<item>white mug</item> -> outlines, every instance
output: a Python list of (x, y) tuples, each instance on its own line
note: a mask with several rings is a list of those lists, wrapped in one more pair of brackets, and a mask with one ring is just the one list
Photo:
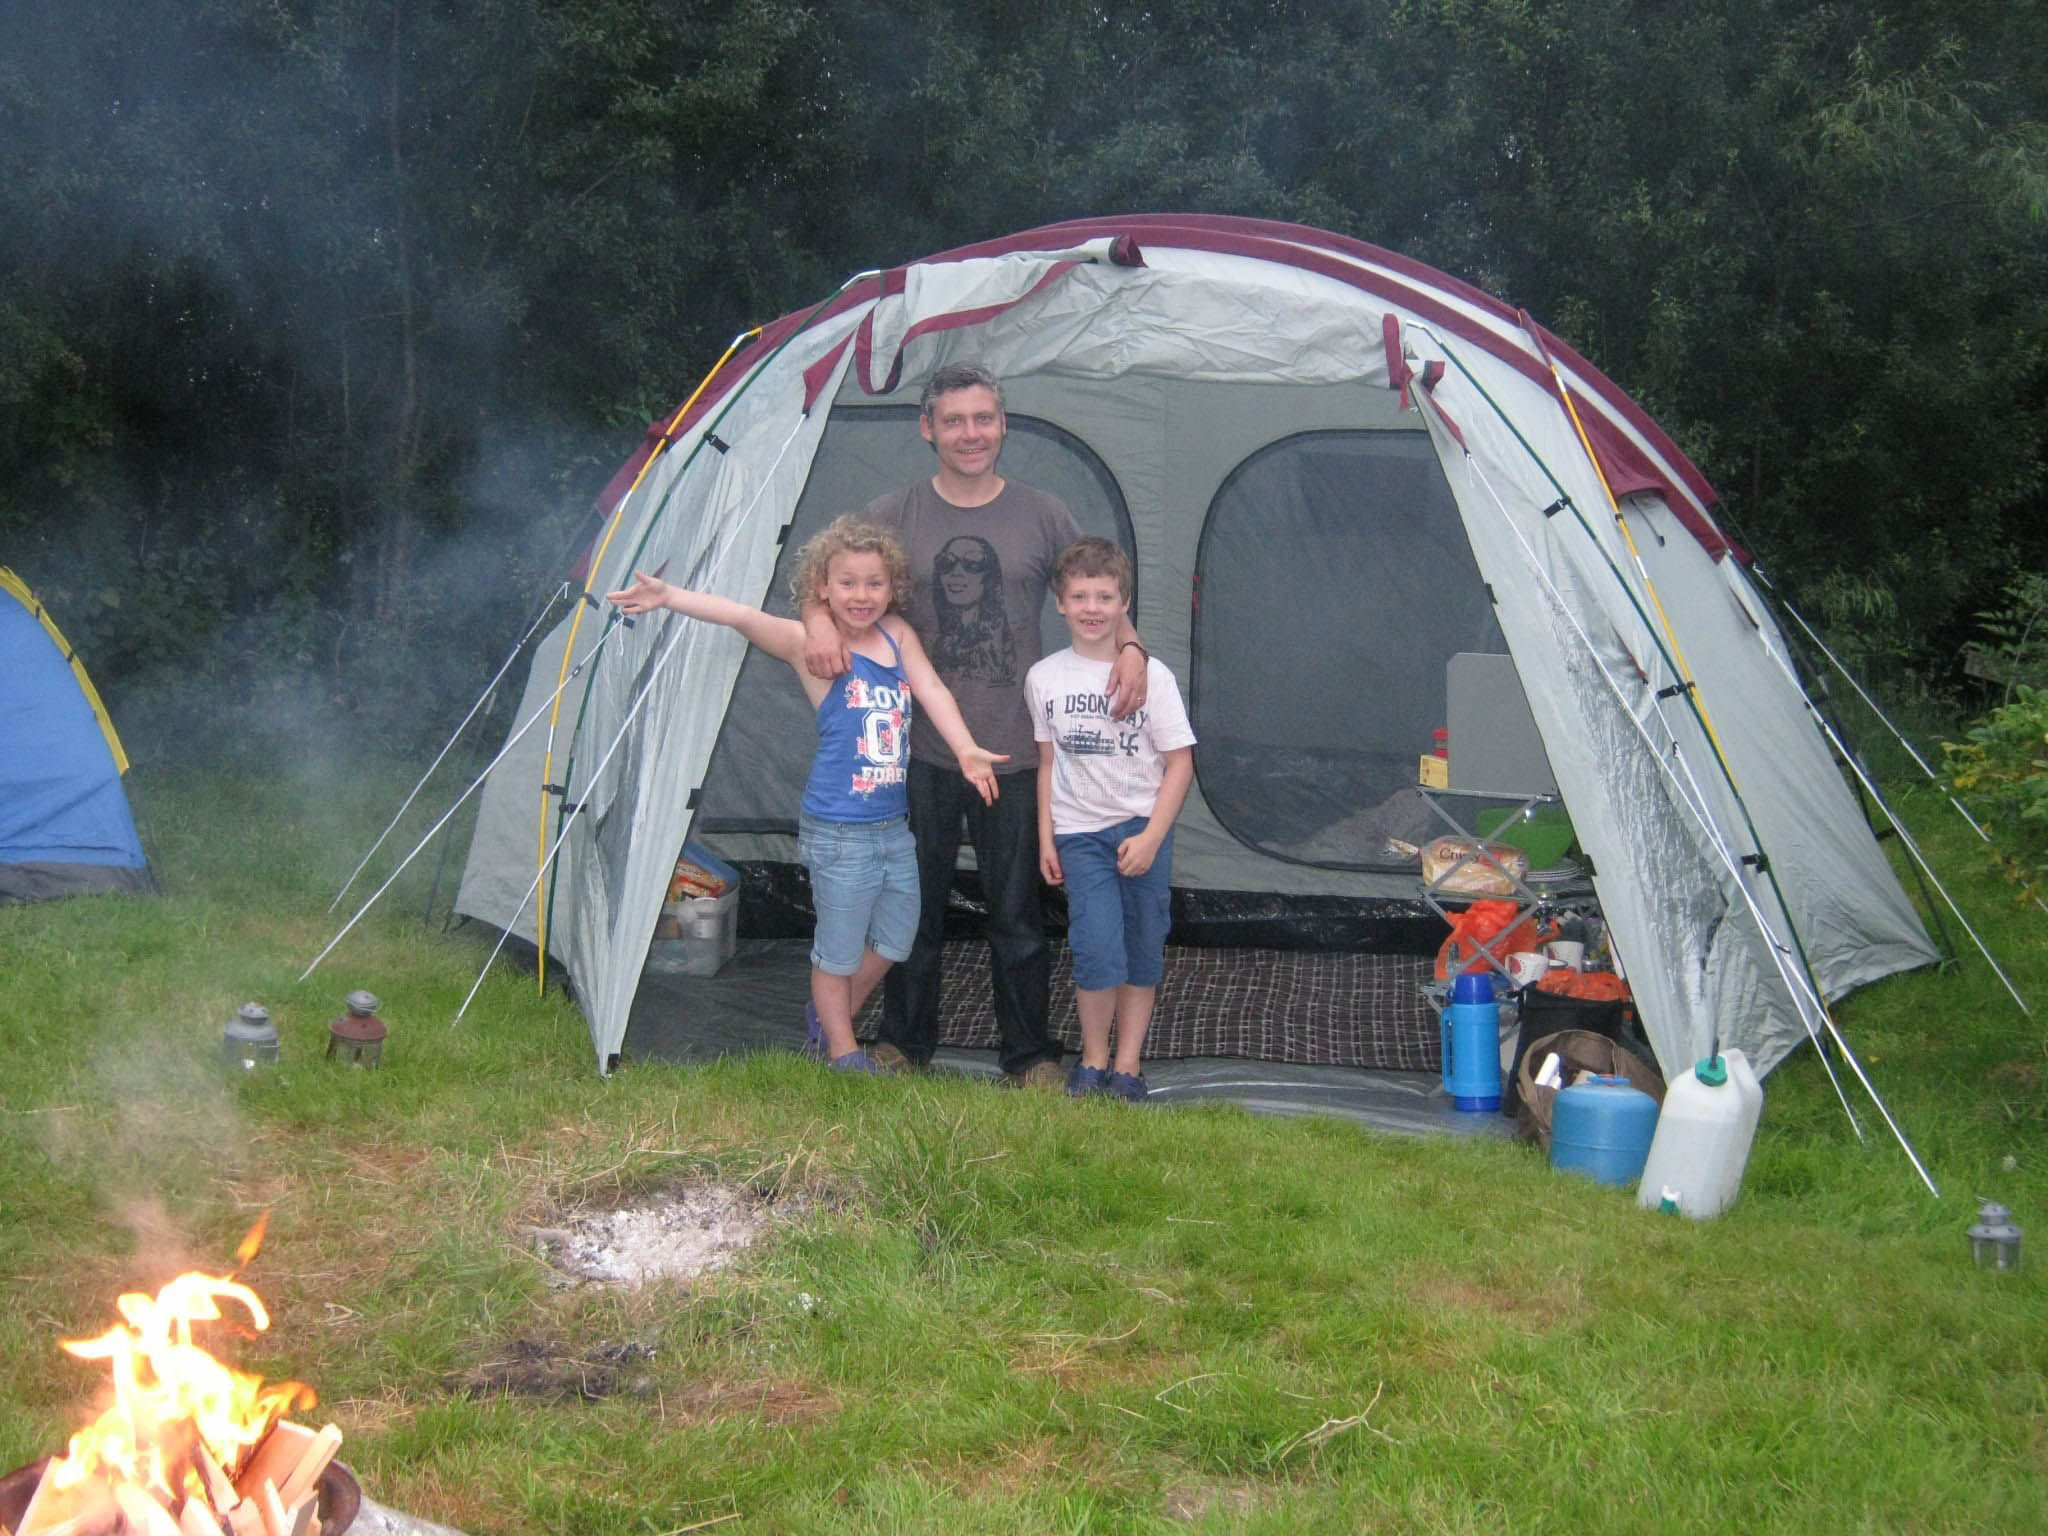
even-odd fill
[(1513, 986), (1518, 989), (1531, 985), (1548, 972), (1552, 963), (1549, 956), (1536, 952), (1517, 952), (1506, 957), (1506, 964)]
[(1560, 941), (1551, 942), (1545, 946), (1545, 952), (1551, 960), (1577, 971), (1583, 969), (1584, 951), (1584, 943), (1577, 941)]

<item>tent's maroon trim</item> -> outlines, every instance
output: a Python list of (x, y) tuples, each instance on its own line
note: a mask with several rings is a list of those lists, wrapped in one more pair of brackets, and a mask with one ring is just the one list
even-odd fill
[(1469, 455), (1470, 450), (1461, 427), (1432, 393), (1429, 406), (1461, 449)]
[[(1134, 230), (1145, 242), (1259, 258), (1319, 273), (1410, 308), (1440, 328), (1485, 350), (1549, 390), (1548, 370), (1497, 332), (1477, 324), (1437, 296), (1450, 293), (1496, 317), (1506, 326), (1520, 328), (1519, 312), (1497, 299), (1423, 264), (1365, 243), (1306, 226), (1221, 216), (1156, 214), (1074, 220), (942, 253), (931, 261), (988, 256), (1023, 250), (1066, 248), (1081, 239)], [(1718, 501), (1711, 485), (1663, 430), (1615, 385), (1562, 340), (1538, 326), (1545, 344), (1566, 360), (1603, 406), (1587, 427), (1618, 495), (1645, 489), (1661, 492), (1680, 521), (1716, 559), (1730, 548), (1717, 527), (1695, 510), (1669, 476), (1606, 416), (1610, 411), (1656, 447), (1686, 491), (1708, 509)], [(1380, 277), (1325, 253), (1364, 259), (1399, 275), (1399, 281)]]
[(807, 416), (826, 386), (841, 357), (854, 338), (845, 336), (805, 370), (804, 377), (805, 382), (803, 411)]
[[(1574, 426), (1574, 437), (1584, 420), (1554, 364), (1552, 357), (1553, 343), (1560, 349), (1564, 345), (1548, 333), (1522, 309), (1516, 312), (1518, 324), (1529, 336), (1545, 366), (1546, 374), (1545, 382), (1558, 398), (1560, 407)], [(1596, 448), (1591, 454), (1594, 468), (1614, 500), (1639, 491), (1661, 489), (1661, 482), (1652, 481), (1647, 484), (1618, 470), (1616, 466), (1603, 462)], [(1587, 427), (1588, 438), (1594, 436), (1591, 427)]]
[[(1419, 383), (1422, 389), (1433, 392), (1445, 375), (1446, 367), (1441, 360), (1429, 359), (1419, 374), (1408, 362), (1401, 347), (1399, 319), (1389, 312), (1382, 318), (1382, 339), (1387, 361), (1389, 387), (1400, 390), (1399, 406), (1404, 412), (1411, 406), (1410, 383)], [(1461, 433), (1458, 440), (1464, 445)]]
[(1401, 347), (1399, 319), (1395, 314), (1387, 313), (1382, 318), (1382, 337), (1389, 387), (1399, 391), (1399, 406), (1404, 412), (1410, 405), (1408, 385), (1414, 374), (1406, 360)]
[[(640, 446), (607, 483), (594, 503), (601, 520), (610, 518), (648, 462), (668, 441), (681, 437), (714, 408), (759, 365), (799, 331), (857, 305), (871, 301), (881, 290), (878, 278), (872, 277), (850, 284), (826, 304), (788, 313), (763, 327), (759, 336), (728, 359), (684, 415), (666, 417), (650, 422)], [(584, 547), (571, 574), (575, 581), (587, 580), (592, 544)]]
[[(646, 463), (670, 439), (682, 436), (722, 399), (737, 382), (798, 331), (858, 305), (901, 294), (907, 288), (907, 268), (898, 267), (849, 286), (821, 309), (790, 312), (764, 328), (760, 336), (734, 356), (682, 418), (651, 421), (641, 446), (612, 477), (596, 501), (607, 517), (630, 489)], [(900, 380), (903, 346), (929, 332), (983, 323), (1019, 300), (932, 318), (913, 326), (899, 346), (884, 384), (872, 384), (872, 313), (864, 317), (857, 333), (857, 364), (863, 389), (870, 394), (889, 393)], [(805, 411), (811, 408), (848, 342), (844, 340), (805, 370)], [(1121, 239), (1112, 243), (1112, 260), (1118, 265), (1142, 265), (1142, 253), (1134, 240)], [(1068, 261), (1059, 263), (1028, 291), (1026, 298), (1071, 271), (1079, 263)], [(579, 562), (578, 579), (587, 574)]]
[[(1175, 245), (1300, 267), (1399, 303), (1451, 334), (1478, 346), (1549, 388), (1547, 372), (1524, 351), (1437, 297), (1449, 294), (1513, 326), (1518, 312), (1477, 288), (1412, 259), (1354, 239), (1307, 226), (1226, 216), (1142, 214), (1068, 221), (948, 250), (924, 259), (931, 263), (1026, 251), (1067, 249), (1082, 240), (1110, 236), (1113, 263), (1142, 265), (1141, 243)], [(1533, 326), (1544, 347), (1563, 359), (1602, 405), (1588, 428), (1618, 494), (1646, 488), (1663, 492), (1674, 514), (1716, 559), (1732, 548), (1710, 519), (1701, 516), (1653, 461), (1609, 417), (1619, 418), (1654, 446), (1699, 504), (1711, 508), (1718, 500), (1711, 486), (1681, 450), (1626, 394), (1552, 332)], [(681, 420), (651, 423), (646, 440), (608, 484), (598, 503), (608, 516), (668, 435), (680, 436), (717, 405), (736, 384), (800, 329), (882, 296), (903, 291), (906, 268), (898, 268), (850, 285), (823, 306), (782, 316), (725, 366)], [(975, 321), (947, 316), (923, 323), (918, 332)], [(1328, 253), (1369, 261), (1393, 277), (1362, 270)], [(807, 376), (807, 407), (814, 399)]]
[(879, 384), (873, 380), (873, 309), (864, 317), (856, 331), (854, 364), (861, 388), (869, 395), (892, 393), (900, 382), (904, 353), (912, 341), (927, 334), (986, 323), (1064, 277), (1079, 265), (1075, 260), (1057, 262), (1023, 295), (1000, 303), (934, 316), (913, 325), (905, 333), (892, 356), (887, 374)]

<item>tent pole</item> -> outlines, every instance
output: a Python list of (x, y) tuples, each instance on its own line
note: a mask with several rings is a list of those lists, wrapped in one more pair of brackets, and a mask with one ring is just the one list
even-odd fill
[[(591, 779), (594, 783), (601, 775), (623, 742), (654, 687), (674, 655), (681, 637), (690, 628), (685, 623), (674, 623), (659, 655), (601, 758), (592, 770)], [(566, 812), (563, 826), (547, 850), (540, 870), (536, 872), (513, 915), (514, 923), (541, 886), (546, 869), (555, 859), (574, 826), (583, 804), (580, 800)], [(451, 1022), (459, 1023), (477, 994), (511, 931), (509, 922), (501, 931), (500, 937)]]
[[(708, 575), (718, 569), (731, 545), (729, 537), (753, 517), (778, 465), (801, 430), (802, 416), (783, 442), (753, 498), (728, 519), (710, 526), (706, 541), (692, 561), (686, 584), (693, 587), (701, 586)], [(609, 764), (673, 656), (680, 637), (689, 626), (674, 622), (642, 685), (597, 764), (591, 769), (590, 782), (594, 783)], [(513, 916), (513, 922), (546, 886), (551, 892), (559, 886), (547, 886), (546, 876), (571, 832), (584, 801), (570, 799), (566, 784), (576, 771), (573, 754), (565, 766), (563, 793), (565, 805), (554, 841), (545, 845), (536, 873)], [(459, 1022), (482, 984), (511, 930), (508, 922), (453, 1021)], [(607, 624), (606, 634), (598, 644), (625, 623), (614, 610)], [(574, 670), (573, 676), (596, 654), (597, 645)], [(559, 687), (548, 707), (553, 707), (562, 691)], [(602, 1074), (607, 1070), (601, 1058), (599, 1068)], [(593, 561), (592, 580), (596, 578), (596, 565)], [(538, 710), (528, 724), (538, 720)]]
[[(672, 417), (658, 445), (613, 509), (603, 540), (590, 559), (586, 580), (586, 593), (596, 581), (603, 557), (620, 522), (619, 513), (637, 491), (699, 397), (743, 343), (763, 335), (765, 328), (757, 326), (736, 336), (716, 365)], [(546, 954), (545, 937), (552, 911), (552, 890), (545, 886), (547, 831), (548, 804), (545, 786), (551, 779), (557, 722), (551, 718), (543, 771), (540, 821), (537, 836), (538, 867), (544, 882), (536, 912), (536, 930), (542, 941), (537, 983), (544, 991)], [(723, 422), (767, 364), (773, 361), (825, 308), (858, 283), (879, 276), (877, 271), (862, 271), (849, 276), (832, 296), (820, 301), (756, 366), (706, 428), (707, 435)], [(667, 496), (673, 496), (675, 487), (693, 466), (704, 442), (701, 436), (671, 482)], [(581, 729), (582, 707), (571, 735), (571, 759), (562, 776), (565, 785), (574, 774), (573, 744)], [(650, 524), (633, 556), (637, 561), (653, 528)], [(666, 509), (666, 497), (655, 518), (657, 522)]]
[[(605, 532), (590, 559), (584, 592), (589, 595), (606, 551), (620, 524), (619, 511), (638, 489), (672, 440), (683, 419), (731, 358), (747, 342), (762, 333), (759, 326), (737, 334), (714, 365), (669, 420), (653, 450), (611, 512)], [(550, 718), (548, 740), (542, 764), (540, 805), (541, 841), (545, 847), (548, 806), (547, 785), (551, 778), (554, 741), (559, 714), (559, 700), (569, 678), (565, 663), (573, 648), (583, 612), (579, 606), (572, 617), (569, 640), (564, 649), (565, 668), (553, 697), (556, 709)], [(547, 954), (545, 905), (536, 909), (538, 951), (537, 980), (540, 990), (545, 991)], [(550, 855), (542, 856), (536, 878), (544, 879)]]
[[(1593, 447), (1571, 392), (1526, 310), (1516, 312), (1521, 323), (1546, 368), (1578, 442), (1601, 487), (1636, 572), (1656, 612), (1681, 681), (1693, 682), (1692, 671), (1659, 594), (1644, 562), (1627, 518), (1620, 506), (1610, 480)], [(1699, 699), (1697, 705), (1703, 728), (1732, 785), (1733, 777), (1704, 699)]]
[[(655, 529), (666, 515), (669, 505), (683, 479), (698, 461), (705, 439), (701, 436), (671, 480), (652, 516), (641, 533), (639, 543), (632, 552), (632, 564), (640, 560)], [(799, 412), (796, 423), (778, 450), (754, 497), (738, 515), (740, 525), (750, 518), (766, 490), (773, 472), (808, 418), (808, 412)], [(803, 327), (784, 339), (722, 406), (717, 416), (707, 424), (705, 436), (714, 432), (765, 368)], [(683, 584), (694, 587), (700, 585), (706, 570), (705, 561), (713, 555), (727, 530), (722, 526), (711, 529), (709, 540), (693, 562)], [(544, 881), (547, 857), (544, 853), (540, 860), (543, 884), (536, 913), (536, 932), (544, 935), (551, 921), (554, 889)], [(575, 742), (580, 737), (584, 716), (589, 700), (587, 693), (578, 708), (576, 721), (571, 732), (569, 753), (562, 776), (565, 800), (568, 786), (575, 778)], [(544, 774), (543, 783), (552, 782), (552, 761), (556, 728), (555, 722), (551, 719), (548, 752), (548, 771)], [(600, 549), (593, 557), (587, 579), (588, 584), (597, 582), (604, 551)], [(539, 838), (542, 849), (546, 847), (546, 796), (544, 787), (542, 821)], [(864, 272), (848, 279), (840, 291), (872, 275)], [(805, 325), (818, 312), (815, 308), (805, 319)], [(625, 498), (621, 498), (620, 507), (625, 506)], [(556, 825), (561, 825), (561, 812)], [(716, 570), (716, 562), (709, 569)], [(635, 487), (640, 483), (636, 476)]]
[[(742, 346), (764, 334), (765, 327), (756, 326), (737, 334), (718, 361), (672, 416), (657, 446), (613, 508), (602, 540), (590, 560), (586, 577), (586, 595), (592, 590), (609, 543), (621, 523), (619, 514), (670, 444), (692, 407)], [(847, 278), (834, 295), (819, 302), (761, 362), (726, 403), (710, 426), (714, 429), (729, 414), (754, 378), (759, 378), (761, 367), (774, 360), (796, 335), (801, 334), (818, 314), (855, 284), (879, 275), (874, 271), (862, 271)], [(557, 719), (551, 719), (543, 770), (538, 845), (546, 848), (548, 808), (546, 786), (551, 777)], [(536, 908), (536, 928), (540, 943), (537, 985), (545, 990), (547, 950), (545, 936), (552, 907), (551, 894), (543, 894)], [(701, 438), (676, 478), (689, 471), (703, 442)], [(544, 883), (549, 857), (544, 851), (539, 858), (537, 872)], [(565, 784), (573, 770), (573, 764), (564, 773)], [(580, 731), (581, 709), (573, 738)]]
[[(1599, 658), (1598, 651), (1549, 578), (1523, 533), (1512, 520), (1499, 494), (1466, 453), (1463, 461), (1496, 509), (1537, 580), (1641, 738), (1676, 797), (1697, 824), (1748, 907), (1810, 1040), (1814, 1043), (1853, 1132), (1862, 1140), (1862, 1127), (1821, 1046), (1820, 1033), (1808, 1011), (1807, 1000), (1812, 999), (1816, 1011), (1826, 1014), (1809, 975), (1788, 970), (1784, 948), (1740, 874), (1741, 865), (1723, 842), (1687, 765), (1686, 779), (1680, 778), (1645, 722), (1628, 704), (1626, 695)], [(1679, 751), (1668, 721), (1663, 719), (1661, 706), (1653, 699), (1650, 708), (1657, 715), (1674, 758)]]

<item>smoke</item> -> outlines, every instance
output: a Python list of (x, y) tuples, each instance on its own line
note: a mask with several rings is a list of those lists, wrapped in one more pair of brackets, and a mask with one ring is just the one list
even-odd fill
[(75, 7), (25, 0), (0, 22), (0, 402), (21, 407), (0, 443), (0, 540), (67, 627), (142, 763), (195, 746), (192, 720), (226, 721), (285, 750), (379, 743), (414, 752), (461, 716), (567, 562), (568, 539), (633, 435), (561, 407), (527, 365), (531, 310), (511, 258), (515, 236), (472, 205), (502, 157), (503, 107), (466, 76), (460, 34), (474, 22), (432, 7), (385, 15), (276, 9)]

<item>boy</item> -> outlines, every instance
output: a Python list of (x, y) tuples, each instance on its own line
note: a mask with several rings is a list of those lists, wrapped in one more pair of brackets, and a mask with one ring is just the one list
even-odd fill
[(1055, 559), (1052, 588), (1073, 643), (1030, 668), (1025, 685), (1039, 757), (1037, 811), (1041, 874), (1068, 889), (1070, 947), (1083, 1046), (1067, 1088), (1075, 1097), (1104, 1092), (1127, 1102), (1143, 1102), (1148, 1090), (1140, 1069), (1142, 1050), (1163, 968), (1163, 952), (1170, 921), (1171, 833), (1192, 777), (1192, 733), (1175, 680), (1163, 663), (1147, 658), (1146, 707), (1125, 718), (1112, 717), (1107, 694), (1118, 651), (1138, 642), (1120, 638), (1131, 601), (1132, 566), (1125, 552), (1111, 540), (1087, 536), (1066, 546)]

